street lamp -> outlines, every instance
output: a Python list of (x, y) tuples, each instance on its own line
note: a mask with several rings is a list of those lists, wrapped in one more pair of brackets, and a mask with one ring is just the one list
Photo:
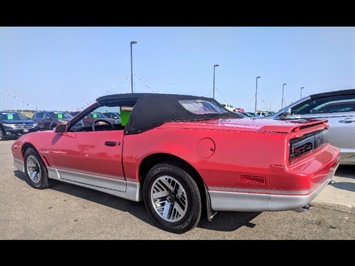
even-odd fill
[(257, 76), (256, 79), (256, 84), (255, 99), (255, 115), (257, 112), (257, 90), (258, 80), (260, 77), (261, 76)]
[(133, 67), (132, 52), (132, 45), (138, 43), (135, 41), (131, 41), (130, 44), (130, 51), (131, 67), (131, 93), (133, 93)]
[(220, 65), (216, 64), (214, 65), (213, 78), (213, 98), (215, 98), (215, 68), (219, 66)]
[(304, 88), (305, 87), (301, 87), (300, 90), (300, 100), (302, 97), (302, 91)]
[(282, 96), (281, 109), (283, 108), (284, 96), (284, 87), (286, 84), (285, 82), (282, 87)]

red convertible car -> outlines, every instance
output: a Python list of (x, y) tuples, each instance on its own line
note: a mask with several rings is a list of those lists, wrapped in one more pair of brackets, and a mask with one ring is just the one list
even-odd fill
[[(243, 119), (238, 114), (228, 111), (219, 103), (211, 98), (187, 95), (148, 93), (129, 93), (104, 96), (88, 107), (66, 124), (58, 125), (53, 131), (43, 131), (26, 134), (15, 141), (12, 148), (15, 167), (24, 172), (30, 185), (35, 188), (41, 189), (49, 187), (53, 179), (97, 190), (136, 202), (143, 201), (149, 214), (160, 228), (167, 231), (181, 234), (196, 227), (204, 214), (210, 222), (218, 211), (256, 212), (293, 210), (300, 211), (307, 210), (310, 203), (331, 181), (339, 163), (339, 149), (329, 144), (327, 120), (290, 120), (284, 121)], [(105, 119), (98, 119), (91, 125), (83, 125), (80, 121), (86, 116), (96, 112), (119, 112), (120, 118), (115, 124)]]

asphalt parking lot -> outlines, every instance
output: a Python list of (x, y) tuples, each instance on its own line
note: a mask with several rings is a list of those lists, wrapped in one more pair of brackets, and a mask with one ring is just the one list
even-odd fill
[(0, 141), (0, 240), (69, 240), (73, 239), (88, 240), (217, 240), (308, 240), (312, 239), (321, 240), (355, 240), (355, 166), (339, 166), (334, 179), (335, 183), (328, 185), (312, 202), (312, 208), (308, 211), (299, 213), (295, 211), (251, 213), (223, 212), (217, 214), (212, 222), (208, 222), (204, 216), (197, 228), (181, 235), (176, 235), (159, 229), (150, 218), (144, 207), (144, 203), (135, 203), (96, 191), (58, 182), (54, 182), (50, 188), (43, 190), (37, 190), (32, 188), (26, 183), (24, 174), (15, 169), (10, 148), (14, 140)]

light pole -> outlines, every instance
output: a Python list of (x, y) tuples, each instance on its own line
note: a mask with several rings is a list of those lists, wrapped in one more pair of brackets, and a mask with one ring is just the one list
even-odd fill
[(132, 52), (132, 45), (138, 43), (135, 41), (131, 41), (130, 44), (130, 51), (131, 67), (131, 93), (133, 93), (133, 67)]
[(215, 98), (215, 68), (219, 66), (220, 65), (216, 64), (214, 65), (213, 78), (213, 98)]
[(260, 77), (261, 76), (257, 76), (256, 79), (256, 84), (255, 99), (255, 115), (257, 112), (257, 92), (258, 80)]
[(300, 100), (302, 97), (302, 91), (304, 88), (305, 87), (301, 87), (300, 90)]
[(284, 96), (284, 86), (288, 84), (284, 83), (282, 87), (282, 96), (281, 109), (283, 108)]

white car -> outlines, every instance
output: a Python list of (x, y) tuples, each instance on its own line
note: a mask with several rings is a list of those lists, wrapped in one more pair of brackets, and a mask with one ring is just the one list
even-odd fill
[(347, 165), (355, 165), (355, 89), (348, 89), (315, 94), (303, 98), (293, 103), (270, 116), (261, 119), (291, 120), (300, 119), (327, 119), (329, 127), (329, 140), (331, 144), (340, 148), (341, 154), (340, 164)]
[(236, 112), (235, 106), (234, 108), (231, 104), (223, 103), (222, 102), (222, 106), (226, 109), (232, 112)]

